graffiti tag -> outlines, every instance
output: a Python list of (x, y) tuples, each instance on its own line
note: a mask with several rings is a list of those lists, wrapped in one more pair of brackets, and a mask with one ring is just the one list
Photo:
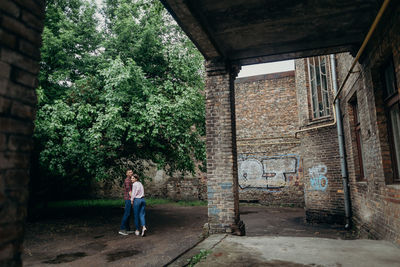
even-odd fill
[(239, 173), (239, 185), (242, 189), (248, 187), (263, 187), (265, 183), (265, 179), (261, 176), (263, 176), (263, 167), (261, 163), (257, 160), (255, 159), (247, 159), (240, 164)]
[(239, 185), (241, 189), (248, 188), (255, 188), (278, 189), (287, 186), (287, 179), (286, 174), (292, 173), (296, 175), (298, 166), (296, 156), (278, 156), (276, 157), (264, 157), (259, 160), (252, 158), (248, 158), (244, 160), (239, 162)]
[(309, 169), (310, 183), (312, 190), (321, 191), (325, 191), (328, 186), (328, 179), (326, 178), (327, 168), (326, 166), (322, 164), (323, 165), (318, 165), (313, 167)]

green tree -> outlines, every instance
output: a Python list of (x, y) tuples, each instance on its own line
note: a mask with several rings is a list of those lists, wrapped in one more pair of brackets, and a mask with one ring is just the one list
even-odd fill
[[(42, 170), (47, 176), (66, 177), (86, 177), (107, 178), (107, 170), (116, 166), (117, 159), (128, 158), (133, 161), (150, 160), (171, 171), (194, 171), (196, 162), (204, 161), (205, 155), (204, 143), (202, 139), (204, 128), (203, 59), (200, 54), (167, 13), (158, 1), (106, 0), (102, 13), (106, 24), (101, 28), (94, 17), (93, 6), (82, 1), (66, 1), (72, 5), (65, 8), (59, 6), (63, 1), (47, 3), (56, 11), (47, 13), (45, 31), (52, 32), (43, 41), (43, 61), (50, 60), (42, 63), (41, 88), (38, 92), (42, 97), (37, 115), (35, 134), (40, 153), (39, 159)], [(60, 25), (68, 24), (71, 19), (68, 12), (75, 14), (91, 14), (91, 19), (84, 17), (91, 31), (84, 31), (78, 27), (71, 26), (71, 31), (67, 36), (82, 36), (78, 41), (88, 40), (91, 44), (79, 45), (64, 45), (66, 35), (52, 33), (60, 31)], [(98, 31), (100, 27), (103, 38), (101, 44)], [(68, 22), (59, 23), (60, 19)], [(73, 50), (82, 47), (86, 49)]]
[(95, 16), (96, 12), (96, 7), (94, 3), (83, 0), (48, 0), (46, 8), (45, 27), (42, 35), (43, 43), (41, 50), (41, 60), (39, 77), (40, 103), (50, 103), (64, 96), (66, 91), (78, 80), (88, 75), (95, 75), (99, 61), (98, 52), (102, 38), (101, 34), (96, 28), (99, 23)]

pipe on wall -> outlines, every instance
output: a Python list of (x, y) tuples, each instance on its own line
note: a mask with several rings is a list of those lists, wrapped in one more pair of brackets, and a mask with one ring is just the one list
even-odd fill
[(356, 56), (353, 61), (351, 66), (346, 75), (339, 89), (335, 94), (334, 98), (334, 102), (336, 101), (344, 87), (354, 68), (364, 51), (370, 39), (382, 17), (390, 2), (390, 0), (384, 0), (381, 7), (370, 28), (359, 50), (358, 51)]
[[(336, 97), (334, 104), (336, 118), (336, 122), (338, 139), (339, 150), (341, 170), (342, 182), (343, 182), (344, 196), (345, 214), (346, 220), (345, 228), (348, 229), (350, 228), (351, 218), (350, 195), (349, 193), (348, 178), (348, 173), (346, 157), (345, 152), (344, 135), (343, 130), (343, 124), (341, 112), (340, 107), (340, 99)], [(336, 70), (336, 61), (335, 57), (332, 53), (330, 56), (331, 67), (332, 81), (334, 93), (337, 94), (338, 92)]]

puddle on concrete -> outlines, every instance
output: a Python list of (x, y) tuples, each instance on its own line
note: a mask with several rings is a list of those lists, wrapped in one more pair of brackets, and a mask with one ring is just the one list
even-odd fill
[(121, 259), (123, 258), (130, 257), (136, 255), (140, 253), (140, 251), (136, 250), (125, 250), (123, 251), (116, 251), (107, 254), (107, 261), (110, 262), (116, 261)]
[(41, 263), (53, 264), (57, 264), (71, 262), (83, 257), (87, 256), (87, 254), (83, 252), (76, 252), (74, 253), (60, 254), (55, 257), (54, 259), (44, 261)]

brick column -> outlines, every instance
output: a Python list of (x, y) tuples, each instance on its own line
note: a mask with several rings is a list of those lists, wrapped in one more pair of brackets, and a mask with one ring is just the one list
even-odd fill
[(30, 156), (36, 101), (35, 88), (37, 84), (37, 75), (39, 68), (41, 37), (45, 10), (43, 0), (0, 0), (0, 266), (21, 266), (21, 257), (23, 238), (24, 224), (27, 208)]
[(244, 235), (244, 224), (240, 221), (239, 210), (238, 182), (236, 140), (234, 86), (234, 80), (237, 75), (239, 68), (228, 66), (225, 62), (217, 61), (206, 61), (206, 68), (207, 75), (206, 80), (206, 122), (207, 170), (208, 210), (208, 219), (209, 234), (225, 232)]

